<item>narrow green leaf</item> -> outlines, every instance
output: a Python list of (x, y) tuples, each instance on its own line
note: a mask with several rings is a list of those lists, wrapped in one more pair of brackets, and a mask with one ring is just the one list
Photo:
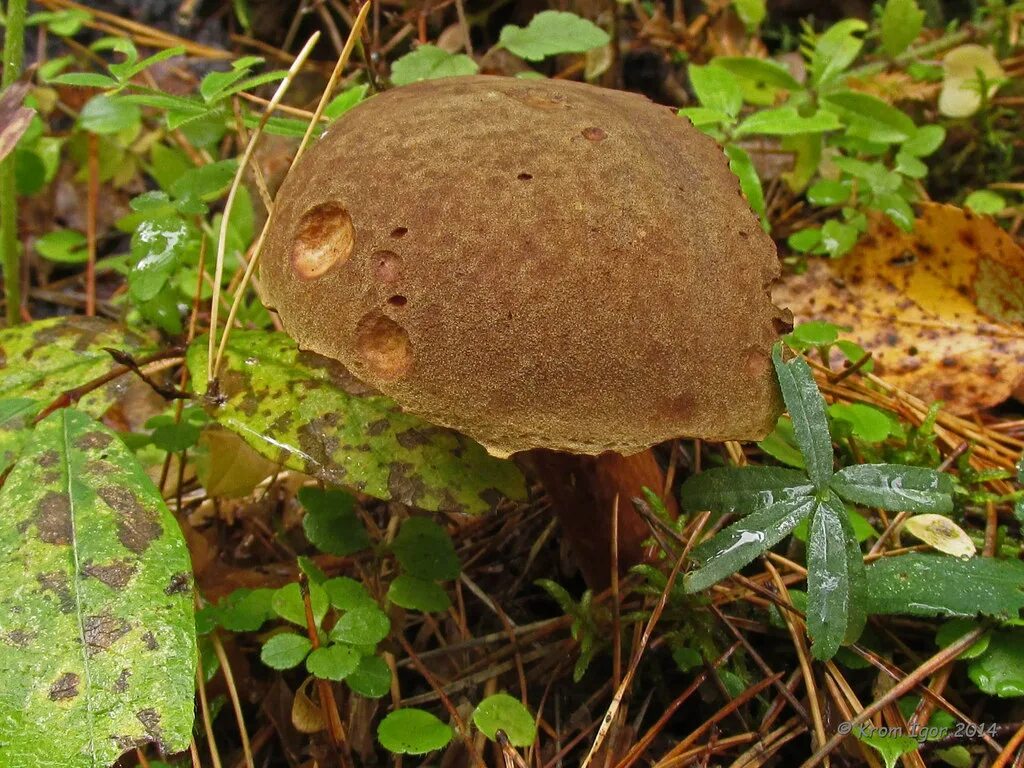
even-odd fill
[[(482, 447), (454, 431), (442, 429), (403, 412), (392, 400), (360, 390), (335, 361), (297, 350), (295, 342), (282, 333), (233, 331), (227, 346), (221, 384), (222, 402), (208, 406), (213, 419), (239, 435), (259, 453), (286, 466), (315, 476), (327, 483), (354, 488), (380, 499), (393, 499), (427, 510), (479, 513), (491, 510), (502, 497), (525, 498), (525, 480), (513, 462), (490, 457)], [(206, 337), (200, 337), (189, 348), (186, 359), (194, 381), (206, 383)]]
[(79, 115), (78, 124), (83, 130), (102, 135), (116, 134), (138, 126), (141, 121), (141, 112), (137, 106), (125, 100), (103, 94), (99, 94), (86, 103)]
[(703, 129), (710, 126), (714, 126), (732, 121), (730, 117), (724, 113), (703, 107), (692, 107), (688, 108), (680, 108), (677, 112), (678, 116), (684, 117), (690, 120), (695, 127)]
[(516, 747), (525, 748), (533, 745), (536, 735), (536, 726), (534, 717), (519, 699), (513, 697), (506, 693), (498, 693), (487, 697), (475, 709), (472, 716), (473, 721), (483, 734), (493, 741), (496, 737), (497, 729), (504, 731), (510, 743)]
[(833, 474), (833, 452), (825, 408), (825, 403), (815, 382), (810, 368), (804, 359), (799, 356), (787, 363), (782, 360), (782, 344), (777, 344), (773, 350), (773, 361), (786, 406), (792, 419), (794, 436), (804, 458), (808, 475), (816, 488), (823, 491), (828, 486)]
[(739, 77), (782, 90), (793, 91), (800, 90), (801, 85), (783, 65), (771, 60), (748, 57), (715, 57), (711, 63), (722, 68)]
[(828, 94), (823, 100), (846, 120), (851, 135), (881, 143), (893, 143), (902, 142), (910, 138), (917, 132), (917, 128), (911, 118), (901, 110), (869, 94), (856, 91), (843, 90)]
[(584, 52), (608, 44), (610, 39), (609, 34), (593, 23), (573, 13), (549, 10), (535, 14), (526, 28), (508, 24), (502, 28), (499, 39), (500, 45), (513, 53), (529, 61), (538, 61), (553, 55)]
[(423, 710), (408, 708), (404, 708), (389, 713), (380, 723), (377, 734), (379, 742), (389, 751), (396, 754), (420, 755), (443, 748), (450, 742), (453, 735), (452, 728), (433, 715)]
[(741, 109), (743, 101), (743, 94), (734, 76), (729, 72), (712, 64), (703, 66), (692, 64), (687, 68), (690, 82), (702, 106), (727, 115), (731, 118), (735, 118)]
[(924, 157), (932, 154), (943, 144), (946, 134), (945, 128), (940, 125), (926, 125), (917, 128), (913, 136), (901, 145), (901, 150), (917, 157)]
[(1005, 620), (1018, 618), (1024, 606), (1024, 562), (1016, 560), (1002, 560), (986, 557), (976, 557), (965, 560), (945, 555), (913, 553), (905, 555), (881, 558), (866, 567), (867, 609), (870, 614), (906, 614), (924, 616), (972, 617), (980, 614)]
[(788, 535), (799, 522), (810, 514), (817, 504), (813, 496), (780, 501), (756, 511), (724, 529), (708, 541), (693, 549), (692, 558), (702, 564), (699, 569), (688, 574), (685, 580), (686, 591), (691, 593), (700, 591), (731, 575)]
[(742, 191), (752, 209), (758, 216), (764, 229), (769, 226), (766, 217), (765, 199), (762, 184), (756, 168), (747, 152), (737, 145), (731, 144), (724, 147), (725, 153), (729, 159), (730, 170), (738, 177)]
[(862, 537), (857, 530), (856, 521), (864, 519), (854, 512), (849, 511), (837, 495), (830, 493), (826, 503), (830, 504), (839, 514), (843, 530), (849, 587), (849, 595), (847, 625), (843, 643), (848, 644), (856, 642), (862, 634), (867, 621), (867, 592), (866, 573), (860, 543)]
[(946, 474), (927, 468), (886, 464), (860, 464), (842, 468), (832, 479), (831, 486), (842, 498), (853, 503), (894, 511), (928, 512), (946, 514), (953, 510), (952, 494), (953, 486), (952, 479)]
[(785, 106), (777, 108), (761, 110), (752, 114), (739, 124), (734, 134), (737, 138), (754, 134), (787, 136), (792, 135), (821, 133), (836, 130), (842, 127), (837, 115), (827, 110), (821, 110), (808, 117), (802, 116), (794, 107)]
[(4, 681), (0, 699), (0, 765), (88, 768), (113, 764), (124, 751), (152, 741), (168, 752), (184, 751), (191, 740), (196, 645), (189, 555), (177, 524), (143, 467), (111, 431), (81, 411), (62, 409), (40, 422), (0, 492), (0, 673)]
[(814, 488), (804, 472), (788, 468), (761, 466), (715, 468), (693, 475), (684, 482), (680, 490), (680, 502), (684, 511), (738, 512), (745, 514), (770, 506), (774, 503), (807, 496), (813, 493)]
[(100, 88), (105, 89), (114, 88), (118, 86), (118, 81), (106, 75), (96, 73), (76, 72), (59, 75), (50, 79), (48, 82), (56, 85), (66, 85), (80, 87)]
[(860, 19), (845, 19), (834, 24), (816, 38), (810, 64), (812, 85), (825, 85), (839, 78), (858, 56), (863, 46), (863, 40), (857, 34), (867, 29), (868, 25)]
[(818, 659), (827, 660), (836, 654), (846, 635), (849, 618), (850, 596), (849, 562), (842, 518), (846, 512), (825, 501), (816, 507), (811, 518), (807, 549), (808, 589), (807, 629), (812, 641), (812, 654)]
[(311, 649), (310, 640), (305, 636), (290, 632), (284, 632), (273, 636), (264, 644), (261, 650), (261, 660), (269, 667), (279, 670), (291, 669), (302, 663)]

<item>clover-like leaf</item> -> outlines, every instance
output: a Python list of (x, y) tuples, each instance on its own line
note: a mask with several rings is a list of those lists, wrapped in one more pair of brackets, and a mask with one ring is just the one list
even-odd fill
[(176, 521), (141, 465), (115, 434), (83, 412), (63, 408), (39, 423), (0, 491), (0, 670), (4, 688), (0, 700), (0, 765), (91, 767), (112, 765), (124, 751), (148, 742), (158, 742), (168, 753), (187, 749), (192, 733), (195, 659), (195, 627), (189, 556)]
[(879, 464), (859, 464), (842, 468), (832, 479), (831, 486), (842, 498), (853, 503), (895, 511), (950, 513), (953, 509), (952, 493), (953, 487), (952, 479), (948, 475), (931, 469), (901, 465)]
[(318, 678), (336, 681), (344, 680), (358, 668), (361, 658), (359, 652), (348, 645), (333, 643), (328, 646), (319, 648), (311, 652), (306, 660), (306, 667), (309, 672)]
[(333, 641), (363, 646), (372, 646), (384, 639), (390, 631), (390, 621), (387, 615), (376, 605), (363, 605), (350, 609), (344, 613), (331, 631), (330, 636)]
[(447, 592), (436, 582), (407, 574), (400, 574), (391, 584), (388, 591), (388, 599), (393, 603), (403, 608), (425, 612), (439, 612), (447, 610), (451, 604)]
[(283, 632), (273, 636), (264, 644), (261, 650), (261, 660), (268, 666), (274, 669), (281, 670), (290, 669), (299, 665), (309, 653), (311, 648), (311, 643), (308, 637), (290, 632)]
[(807, 474), (818, 491), (827, 488), (833, 474), (833, 451), (826, 413), (824, 400), (815, 382), (809, 366), (803, 358), (799, 356), (788, 362), (783, 362), (781, 342), (773, 350), (773, 361), (786, 406), (791, 416), (795, 440), (804, 458)]
[[(482, 446), (459, 434), (430, 424), (402, 411), (390, 398), (369, 394), (335, 361), (298, 350), (296, 344), (283, 333), (233, 331), (227, 346), (220, 384), (222, 403), (209, 405), (213, 419), (243, 437), (257, 452), (290, 468), (316, 476), (327, 483), (356, 489), (380, 499), (393, 499), (428, 510), (473, 513), (489, 512), (502, 497), (525, 498), (525, 480), (513, 462), (490, 457)], [(190, 346), (186, 358), (194, 382), (206, 382), (207, 340), (204, 336)]]

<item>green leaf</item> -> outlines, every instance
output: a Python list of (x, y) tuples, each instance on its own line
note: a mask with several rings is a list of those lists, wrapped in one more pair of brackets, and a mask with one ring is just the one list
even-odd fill
[(812, 653), (817, 659), (826, 660), (834, 656), (846, 635), (850, 602), (850, 585), (847, 554), (842, 518), (846, 514), (844, 510), (829, 502), (823, 502), (816, 507), (811, 518), (807, 547), (808, 593), (807, 628), (812, 641)]
[(914, 134), (901, 145), (901, 150), (917, 157), (924, 157), (932, 154), (944, 143), (946, 132), (944, 127), (940, 125), (926, 125), (917, 128)]
[[(0, 330), (0, 347), (4, 352), (0, 365), (0, 398), (28, 397), (46, 406), (67, 390), (99, 378), (118, 367), (105, 348), (113, 348), (138, 356), (149, 351), (148, 342), (135, 332), (104, 319), (72, 316), (51, 318)], [(123, 380), (117, 380), (82, 397), (76, 404), (77, 408), (98, 418), (119, 398), (124, 385)]]
[(754, 29), (764, 20), (767, 14), (767, 4), (766, 0), (733, 0), (733, 6), (741, 20), (749, 29)]
[(860, 403), (836, 403), (828, 407), (829, 415), (835, 420), (843, 421), (850, 425), (850, 430), (855, 437), (870, 443), (879, 443), (885, 440), (893, 434), (895, 425), (893, 418), (886, 413), (872, 406)]
[(272, 603), (275, 590), (267, 588), (261, 588), (255, 590), (241, 589), (233, 591), (218, 607), (219, 624), (227, 630), (235, 632), (256, 632), (268, 621), (276, 616)]
[(924, 11), (920, 10), (915, 0), (887, 0), (880, 21), (881, 42), (883, 51), (890, 57), (895, 57), (906, 49), (919, 35), (923, 26), (925, 15)]
[(786, 364), (782, 358), (781, 342), (773, 350), (773, 361), (786, 406), (792, 419), (794, 436), (804, 458), (808, 475), (817, 490), (823, 490), (829, 485), (833, 472), (833, 450), (825, 410), (825, 403), (817, 387), (810, 368), (804, 359), (798, 356)]
[(821, 242), (827, 253), (834, 258), (843, 255), (851, 250), (858, 240), (860, 232), (856, 227), (842, 222), (836, 219), (830, 219), (821, 227)]
[(326, 580), (321, 585), (328, 596), (331, 605), (342, 611), (348, 611), (358, 607), (371, 606), (376, 607), (376, 603), (362, 583), (351, 578), (342, 576)]
[(818, 37), (815, 43), (810, 62), (811, 77), (812, 85), (819, 86), (825, 85), (839, 78), (858, 56), (863, 45), (863, 40), (856, 35), (869, 27), (864, 21), (857, 19), (845, 19), (833, 25)]
[(367, 548), (372, 544), (365, 527), (354, 510), (354, 497), (347, 492), (334, 490), (321, 490), (307, 487), (300, 490), (298, 496), (300, 502), (307, 512), (303, 520), (303, 528), (308, 540), (323, 552), (339, 556), (346, 556)]
[(420, 755), (443, 748), (450, 742), (453, 735), (452, 728), (424, 710), (404, 708), (389, 713), (379, 724), (377, 734), (379, 742), (389, 751), (396, 754)]
[(851, 186), (835, 180), (821, 180), (812, 185), (807, 191), (807, 199), (812, 205), (819, 206), (841, 205), (847, 201), (851, 194)]
[(340, 681), (345, 679), (356, 670), (360, 662), (360, 655), (356, 650), (346, 645), (338, 644), (332, 644), (312, 651), (306, 660), (306, 667), (310, 674), (321, 679)]
[(729, 72), (712, 64), (703, 66), (691, 64), (688, 69), (688, 73), (691, 85), (702, 106), (713, 111), (726, 114), (729, 118), (734, 118), (738, 115), (743, 103), (743, 94), (734, 76)]
[(809, 321), (798, 324), (790, 334), (782, 339), (790, 346), (801, 351), (817, 347), (830, 345), (836, 342), (841, 332), (850, 330), (849, 328), (825, 321)]
[(609, 34), (593, 23), (572, 13), (550, 10), (535, 14), (526, 28), (508, 24), (501, 30), (499, 44), (517, 56), (530, 61), (539, 61), (549, 56), (570, 53), (582, 53), (609, 43)]
[[(936, 633), (935, 642), (938, 647), (945, 648), (981, 626), (978, 620), (958, 618), (949, 621), (943, 624)], [(986, 651), (991, 640), (991, 632), (984, 634), (968, 648), (959, 654), (958, 659), (969, 659), (979, 656)]]
[[(368, 395), (356, 386), (335, 361), (297, 350), (295, 342), (279, 333), (234, 331), (227, 346), (221, 382), (222, 404), (210, 406), (213, 419), (243, 437), (257, 452), (290, 468), (310, 474), (330, 484), (354, 488), (375, 497), (400, 501), (423, 509), (480, 514), (492, 509), (502, 497), (525, 498), (525, 481), (513, 462), (490, 457), (482, 447), (456, 432), (442, 429), (405, 413), (389, 398)], [(193, 381), (206, 382), (207, 338), (202, 336), (187, 349), (187, 361)]]
[(901, 736), (894, 733), (886, 732), (880, 733), (870, 728), (858, 728), (854, 730), (859, 740), (875, 749), (882, 757), (887, 768), (895, 768), (897, 762), (901, 756), (917, 750), (920, 745), (914, 736)]
[(689, 108), (681, 108), (677, 111), (677, 115), (689, 119), (695, 127), (702, 129), (711, 126), (718, 125), (722, 123), (731, 122), (731, 118), (726, 114), (710, 109), (703, 107), (691, 107)]
[(331, 631), (330, 638), (334, 641), (352, 645), (369, 646), (375, 645), (389, 635), (391, 625), (388, 617), (377, 605), (366, 605), (353, 608), (344, 613)]
[(175, 214), (143, 219), (132, 235), (131, 253), (134, 263), (128, 279), (130, 293), (135, 300), (144, 302), (155, 298), (164, 290), (168, 280), (176, 270), (189, 246), (191, 230), (186, 222)]
[(81, 129), (97, 134), (104, 135), (116, 134), (137, 127), (141, 121), (141, 112), (137, 106), (125, 100), (103, 94), (99, 94), (86, 103), (79, 114), (78, 123)]
[(993, 633), (988, 647), (984, 653), (970, 661), (968, 665), (968, 675), (981, 691), (987, 694), (1003, 698), (1024, 696), (1024, 633), (1019, 630), (1001, 630)]
[(0, 492), (0, 672), (4, 680), (0, 706), (3, 735), (0, 745), (0, 764), (94, 768), (113, 764), (124, 750), (139, 743), (158, 742), (168, 752), (184, 751), (191, 740), (196, 644), (189, 556), (178, 525), (143, 468), (113, 432), (80, 411), (63, 408), (40, 422)]
[(738, 77), (777, 89), (791, 91), (797, 91), (801, 89), (801, 85), (789, 72), (784, 66), (774, 61), (749, 57), (715, 57), (711, 63), (728, 71)]
[(822, 133), (838, 129), (842, 127), (837, 114), (827, 110), (820, 110), (810, 117), (801, 116), (793, 106), (785, 106), (777, 108), (761, 110), (752, 114), (738, 125), (734, 133), (737, 138), (753, 134), (788, 136), (790, 135)]
[(686, 575), (685, 590), (691, 593), (701, 591), (736, 572), (759, 555), (776, 544), (792, 531), (801, 520), (809, 515), (818, 503), (813, 496), (782, 500), (756, 511), (724, 529), (708, 541), (701, 544), (692, 551), (692, 558), (701, 563), (701, 568)]
[(366, 655), (360, 658), (358, 667), (346, 677), (346, 683), (352, 691), (362, 696), (370, 698), (381, 698), (390, 691), (392, 678), (391, 671), (386, 662), (380, 657), (373, 655)]
[(796, 445), (791, 418), (782, 415), (777, 423), (775, 428), (771, 434), (758, 444), (759, 448), (777, 460), (787, 465), (801, 470), (805, 469), (805, 463), (802, 455)]
[(886, 193), (877, 196), (872, 205), (883, 211), (891, 220), (905, 232), (913, 231), (914, 221), (914, 213), (908, 201), (898, 193)]
[(512, 746), (523, 748), (531, 747), (536, 737), (536, 726), (534, 717), (520, 701), (506, 693), (498, 693), (487, 697), (475, 709), (472, 716), (473, 722), (481, 732), (493, 741), (496, 737), (497, 730), (503, 730)]
[(936, 616), (971, 617), (981, 614), (1005, 620), (1018, 617), (1024, 605), (1024, 561), (977, 557), (965, 560), (945, 555), (915, 553), (881, 558), (866, 567), (868, 612), (872, 614), (907, 614), (921, 616)]
[(832, 479), (831, 487), (848, 502), (895, 511), (927, 512), (947, 514), (953, 510), (952, 494), (953, 486), (952, 479), (946, 474), (927, 468), (888, 464), (860, 464), (842, 468)]
[(751, 208), (761, 220), (763, 228), (767, 228), (765, 197), (760, 179), (755, 166), (746, 151), (734, 144), (730, 144), (724, 147), (725, 153), (729, 159), (729, 165), (732, 172), (738, 177), (741, 189)]
[(302, 663), (311, 649), (311, 643), (307, 636), (289, 632), (283, 632), (273, 636), (264, 644), (261, 650), (261, 659), (264, 664), (274, 669), (279, 670), (291, 669)]
[(21, 451), (23, 445), (30, 436), (32, 431), (32, 422), (36, 415), (42, 408), (44, 404), (29, 398), (0, 399), (0, 474), (4, 473), (10, 468)]
[[(281, 617), (292, 623), (304, 628), (308, 627), (305, 606), (301, 588), (299, 583), (293, 582), (276, 590), (272, 599), (273, 610)], [(328, 610), (329, 602), (327, 595), (323, 588), (313, 582), (308, 584), (310, 604), (315, 624), (319, 627)]]
[(398, 534), (392, 543), (391, 548), (402, 567), (411, 575), (430, 580), (446, 580), (458, 578), (461, 569), (460, 563), (452, 541), (445, 529), (433, 521), (425, 517), (411, 517), (403, 522)]
[(899, 151), (896, 156), (896, 163), (894, 170), (899, 173), (914, 179), (921, 179), (926, 177), (928, 172), (928, 168), (926, 164), (918, 158), (904, 151)]
[(825, 102), (845, 119), (850, 135), (880, 143), (895, 143), (902, 142), (910, 138), (917, 132), (917, 128), (911, 118), (902, 111), (869, 94), (855, 91), (838, 91), (824, 97)]
[(364, 100), (369, 89), (368, 84), (359, 84), (348, 88), (344, 91), (332, 99), (326, 106), (323, 113), (326, 117), (333, 120), (338, 118), (350, 109), (359, 103)]
[(841, 521), (844, 539), (848, 579), (848, 598), (846, 631), (843, 640), (844, 644), (854, 643), (859, 639), (866, 625), (868, 616), (867, 607), (867, 593), (866, 573), (863, 554), (860, 547), (860, 541), (866, 537), (862, 535), (862, 528), (866, 522), (861, 516), (847, 508), (836, 494), (830, 493), (826, 501), (837, 513)]
[(452, 54), (432, 44), (423, 44), (398, 59), (392, 64), (391, 77), (392, 83), (397, 86), (406, 85), (418, 81), (476, 74), (479, 68), (475, 61), (465, 54)]
[(48, 80), (48, 83), (58, 85), (66, 85), (76, 87), (83, 87), (107, 89), (118, 87), (118, 81), (106, 75), (97, 73), (79, 72), (72, 72), (59, 75)]
[(1004, 210), (1007, 206), (1006, 200), (1002, 195), (987, 189), (977, 190), (969, 194), (965, 200), (964, 206), (976, 213), (986, 215), (994, 215)]
[(406, 574), (401, 574), (390, 585), (387, 596), (391, 602), (403, 608), (429, 613), (446, 611), (451, 605), (447, 592), (435, 582)]
[(46, 259), (60, 263), (81, 263), (87, 260), (88, 254), (85, 249), (86, 243), (86, 237), (81, 233), (73, 230), (63, 229), (55, 229), (36, 239), (34, 245), (37, 252)]
[(792, 469), (764, 466), (714, 468), (692, 476), (685, 481), (680, 490), (680, 502), (683, 510), (688, 512), (708, 510), (715, 512), (737, 512), (745, 514), (773, 505), (777, 502), (813, 495), (814, 488), (804, 472)]
[(219, 199), (229, 188), (237, 171), (238, 164), (236, 160), (230, 159), (209, 163), (186, 170), (171, 186), (169, 190), (170, 194), (176, 198), (193, 197), (209, 202)]

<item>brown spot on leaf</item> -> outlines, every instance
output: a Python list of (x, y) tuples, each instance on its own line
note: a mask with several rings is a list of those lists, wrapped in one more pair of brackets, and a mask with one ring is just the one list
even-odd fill
[(79, 449), (83, 451), (102, 449), (108, 446), (112, 439), (111, 435), (107, 433), (98, 431), (92, 431), (81, 435), (75, 442), (75, 446)]
[(36, 578), (44, 592), (51, 592), (57, 599), (60, 612), (66, 614), (74, 613), (76, 606), (74, 597), (71, 591), (67, 575), (59, 571), (38, 574)]
[(35, 633), (18, 630), (11, 630), (4, 635), (4, 640), (9, 644), (21, 648), (27, 647), (35, 636)]
[(82, 568), (84, 574), (100, 581), (113, 589), (122, 589), (127, 585), (137, 569), (136, 565), (128, 560), (124, 559), (105, 564), (97, 564), (91, 561), (85, 563)]
[(83, 635), (88, 655), (92, 656), (108, 648), (131, 630), (131, 624), (127, 621), (109, 614), (86, 616), (84, 622)]
[(147, 631), (142, 635), (142, 639), (147, 649), (147, 650), (154, 651), (159, 648), (159, 644), (153, 632), (151, 631)]
[(393, 498), (403, 503), (415, 505), (417, 501), (425, 494), (425, 484), (415, 471), (413, 465), (402, 462), (393, 462), (390, 466), (388, 481), (389, 491)]
[(58, 545), (66, 545), (70, 543), (72, 535), (71, 504), (69, 496), (64, 492), (48, 491), (38, 503), (34, 519), (38, 537), (46, 543)]
[(51, 687), (48, 695), (50, 700), (56, 701), (75, 698), (79, 694), (78, 687), (80, 680), (79, 676), (75, 673), (67, 672), (62, 675), (55, 681)]
[(121, 671), (118, 677), (113, 684), (113, 691), (116, 693), (124, 693), (128, 687), (128, 681), (132, 673), (130, 668), (125, 667)]
[(144, 507), (139, 501), (136, 495), (127, 489), (114, 486), (106, 486), (98, 491), (100, 496), (117, 514), (117, 535), (123, 546), (133, 552), (140, 554), (146, 550), (153, 541), (164, 533), (155, 511)]
[(55, 465), (59, 459), (59, 454), (54, 450), (50, 449), (41, 454), (37, 460), (38, 465), (45, 468)]

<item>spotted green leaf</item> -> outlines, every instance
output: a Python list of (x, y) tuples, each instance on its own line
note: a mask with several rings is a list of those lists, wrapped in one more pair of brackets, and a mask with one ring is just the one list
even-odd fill
[[(235, 331), (229, 341), (220, 383), (223, 404), (209, 410), (215, 420), (244, 438), (257, 452), (290, 468), (309, 473), (329, 483), (353, 488), (380, 499), (392, 499), (429, 510), (471, 513), (489, 512), (501, 497), (524, 498), (524, 478), (512, 462), (490, 457), (482, 447), (465, 437), (402, 412), (394, 402), (380, 395), (370, 395), (335, 362), (300, 350), (285, 334)], [(194, 382), (206, 382), (207, 339), (203, 336), (188, 349), (187, 360)]]
[[(98, 318), (71, 317), (49, 319), (0, 330), (0, 472), (6, 471), (16, 458), (31, 429), (31, 423), (36, 414), (68, 390), (108, 373), (116, 364), (104, 347), (121, 349), (137, 356), (144, 348), (144, 338), (109, 321)], [(83, 396), (77, 403), (78, 408), (95, 416), (102, 415), (130, 383), (129, 377), (122, 377)]]
[(0, 689), (0, 765), (73, 768), (104, 768), (133, 747), (154, 741), (169, 753), (186, 749), (191, 740), (196, 646), (189, 556), (176, 521), (133, 454), (111, 432), (83, 412), (63, 408), (43, 420), (36, 428), (0, 492), (0, 674), (4, 682)]

